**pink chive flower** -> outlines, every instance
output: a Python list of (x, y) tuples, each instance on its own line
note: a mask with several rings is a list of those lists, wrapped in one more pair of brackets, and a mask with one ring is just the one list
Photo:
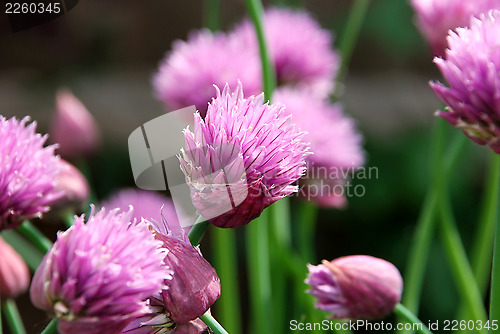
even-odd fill
[(346, 199), (343, 191), (339, 191), (348, 180), (344, 177), (356, 168), (362, 166), (364, 162), (364, 153), (362, 147), (362, 136), (356, 131), (355, 122), (343, 114), (340, 104), (331, 104), (326, 100), (315, 97), (303, 91), (287, 88), (280, 88), (274, 94), (273, 101), (286, 105), (285, 114), (291, 115), (292, 121), (297, 127), (306, 132), (304, 138), (309, 144), (313, 155), (308, 155), (306, 160), (308, 165), (307, 174), (299, 180), (300, 184), (299, 195), (312, 200), (323, 207), (342, 207), (346, 205)]
[[(334, 87), (335, 78), (340, 64), (340, 57), (333, 49), (333, 38), (332, 33), (322, 28), (307, 12), (274, 8), (266, 10), (264, 18), (264, 29), (267, 43), (270, 53), (271, 60), (274, 65), (279, 86), (296, 86), (300, 89), (305, 89), (319, 96), (323, 97), (331, 93)], [(232, 34), (238, 39), (245, 41), (245, 45), (254, 50), (255, 57), (259, 58), (259, 48), (254, 28), (250, 20), (246, 20), (237, 27)]]
[(296, 130), (284, 110), (284, 105), (264, 103), (264, 95), (244, 97), (241, 83), (233, 93), (227, 84), (222, 92), (216, 87), (217, 95), (209, 105), (206, 118), (203, 120), (197, 112), (195, 116), (194, 133), (188, 129), (184, 131), (186, 146), (181, 150), (180, 163), (188, 184), (191, 189), (191, 196), (194, 205), (202, 216), (218, 227), (234, 227), (246, 224), (260, 215), (265, 208), (280, 199), (297, 191), (297, 186), (293, 184), (305, 173), (305, 157), (308, 153), (308, 148), (302, 138), (304, 134)]
[(472, 16), (476, 16), (481, 13), (484, 13), (491, 9), (500, 9), (500, 3), (496, 0), (411, 0), (411, 4), (416, 14), (416, 23), (422, 34), (427, 40), (436, 56), (444, 56), (447, 45), (446, 38), (450, 29), (453, 30), (459, 27), (467, 26)]
[(165, 262), (172, 270), (172, 278), (164, 282), (166, 286), (160, 293), (150, 297), (150, 303), (152, 307), (152, 312), (135, 320), (125, 329), (123, 333), (173, 333), (177, 334), (190, 333), (196, 334), (202, 332), (207, 327), (198, 318), (206, 312), (219, 297), (221, 292), (220, 281), (214, 268), (203, 257), (198, 249), (192, 246), (187, 236), (182, 230), (178, 222), (168, 222), (164, 220), (160, 222), (153, 221), (150, 223), (156, 232), (156, 238), (162, 242), (166, 252)]
[(308, 265), (309, 274), (305, 282), (312, 287), (307, 292), (317, 298), (316, 308), (331, 313), (334, 318), (347, 319), (361, 319), (372, 320), (381, 319), (390, 314), (401, 298), (403, 283), (401, 275), (397, 268), (392, 264), (382, 259), (364, 255), (356, 255), (337, 258), (330, 262), (323, 260), (322, 264), (316, 266)]
[(161, 222), (163, 219), (173, 224), (178, 224), (179, 217), (178, 217), (173, 203), (171, 199), (165, 196), (155, 192), (130, 188), (132, 189), (122, 189), (111, 195), (110, 198), (103, 202), (101, 206), (111, 209), (118, 208), (122, 210), (125, 210), (131, 206), (134, 208), (132, 218), (138, 221), (144, 218), (149, 221)]
[(18, 253), (7, 243), (0, 237), (0, 299), (5, 300), (10, 298), (14, 298), (28, 290), (30, 279), (30, 274), (27, 265)]
[(75, 207), (78, 211), (82, 206), (86, 204), (90, 195), (90, 187), (86, 179), (80, 171), (74, 166), (68, 162), (62, 159), (59, 160), (60, 168), (60, 172), (57, 178), (56, 186), (56, 190), (62, 193), (64, 195), (54, 204), (59, 208)]
[(168, 267), (164, 265), (165, 250), (161, 250), (161, 243), (154, 238), (146, 223), (131, 222), (132, 211), (121, 213), (117, 210), (107, 211), (103, 209), (97, 213), (92, 212), (86, 224), (83, 216), (76, 218), (73, 226), (64, 232), (60, 232), (55, 243), (46, 255), (34, 276), (30, 291), (31, 300), (36, 307), (53, 313), (58, 319), (58, 331), (63, 334), (70, 333), (109, 334), (120, 333), (131, 320), (150, 312), (146, 299), (164, 287), (164, 281), (170, 277), (171, 273)]
[(70, 159), (88, 155), (96, 151), (100, 143), (100, 134), (97, 124), (92, 115), (82, 103), (79, 99), (77, 99), (69, 90), (62, 90), (57, 93), (56, 102), (56, 113), (53, 120), (50, 132), (51, 136), (51, 141), (59, 144), (58, 153), (65, 158)]
[(7, 119), (0, 115), (0, 222), (0, 230), (17, 227), (25, 219), (36, 217), (41, 217), (62, 194), (55, 191), (57, 176), (60, 168), (58, 162), (59, 158), (54, 153), (56, 146), (43, 147), (48, 136), (43, 136), (35, 132), (36, 128), (36, 122), (28, 123), (30, 117), (25, 117), (20, 121), (15, 118)]
[(443, 118), (454, 126), (461, 129), (467, 136), (480, 145), (489, 145), (496, 153), (500, 153), (500, 99), (498, 75), (500, 68), (500, 11), (495, 10), (471, 19), (470, 28), (458, 28), (456, 32), (451, 32), (448, 38), (449, 48), (446, 52), (446, 59), (436, 57), (434, 61), (449, 84), (449, 88), (442, 83), (431, 82), (430, 84), (439, 99), (446, 104), (446, 111), (438, 111), (437, 115)]
[(166, 106), (169, 110), (173, 110), (186, 107), (194, 104), (204, 117), (208, 104), (215, 95), (213, 85), (223, 86), (226, 82), (233, 86), (237, 86), (238, 80), (244, 83), (248, 93), (255, 94), (261, 91), (260, 60), (240, 39), (234, 38), (222, 33), (213, 33), (207, 30), (201, 30), (191, 34), (187, 41), (175, 41), (172, 49), (161, 62), (158, 72), (153, 79), (153, 84), (156, 95)]

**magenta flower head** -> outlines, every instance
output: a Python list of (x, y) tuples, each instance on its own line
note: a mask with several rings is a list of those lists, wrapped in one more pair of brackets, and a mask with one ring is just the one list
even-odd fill
[[(313, 93), (323, 97), (332, 92), (335, 79), (340, 64), (339, 55), (332, 49), (333, 38), (331, 33), (323, 28), (307, 12), (276, 8), (266, 10), (264, 18), (264, 29), (267, 43), (270, 50), (270, 56), (275, 69), (279, 86), (287, 85), (296, 86), (301, 89), (306, 89)], [(232, 32), (237, 38), (243, 40), (247, 46), (254, 50), (255, 58), (259, 57), (259, 48), (254, 28), (250, 20), (246, 20)]]
[(10, 298), (14, 298), (28, 290), (30, 279), (30, 274), (27, 265), (18, 253), (7, 243), (1, 238), (0, 239), (0, 299), (5, 300)]
[(359, 319), (374, 320), (384, 318), (392, 311), (401, 298), (403, 283), (401, 275), (397, 268), (392, 264), (384, 260), (370, 256), (359, 255), (338, 258), (330, 262), (325, 260), (318, 266), (308, 265), (309, 273), (305, 282), (312, 287), (308, 292), (317, 298), (316, 307), (333, 315), (334, 318), (349, 319)]
[(90, 194), (90, 187), (86, 179), (80, 171), (74, 166), (68, 162), (62, 159), (59, 160), (60, 168), (60, 172), (57, 178), (56, 186), (56, 190), (62, 193), (64, 195), (54, 204), (59, 208), (73, 207), (80, 210), (88, 201)]
[(8, 120), (0, 115), (0, 190), (0, 230), (17, 227), (23, 220), (35, 217), (41, 217), (42, 213), (47, 212), (52, 204), (63, 195), (55, 190), (57, 176), (60, 168), (58, 162), (59, 158), (54, 155), (55, 146), (43, 147), (47, 137), (36, 133), (36, 122), (26, 125), (30, 119), (26, 117), (20, 121), (13, 117)]
[(255, 94), (261, 91), (260, 60), (241, 40), (219, 32), (213, 33), (207, 30), (191, 33), (187, 41), (174, 41), (172, 51), (168, 53), (160, 65), (159, 72), (152, 78), (156, 96), (165, 104), (168, 109), (173, 110), (186, 107), (194, 104), (204, 117), (208, 104), (214, 96), (213, 84), (221, 86), (228, 82), (231, 86), (237, 86), (238, 80), (244, 83), (248, 93)]
[(448, 38), (449, 48), (446, 52), (446, 59), (436, 57), (434, 61), (449, 84), (449, 88), (440, 83), (431, 82), (431, 86), (440, 100), (447, 105), (446, 111), (438, 111), (437, 115), (442, 117), (451, 124), (461, 129), (470, 138), (477, 143), (483, 145), (489, 145), (496, 153), (500, 153), (500, 97), (498, 79), (500, 68), (500, 11), (495, 10), (476, 18), (472, 18), (469, 28), (458, 28), (456, 32), (451, 32)]
[(152, 312), (145, 316), (134, 320), (123, 333), (165, 333), (186, 334), (191, 333), (195, 334), (203, 332), (206, 327), (198, 318), (206, 312), (219, 297), (221, 292), (220, 281), (214, 268), (203, 257), (198, 249), (192, 246), (187, 236), (183, 231), (178, 222), (167, 222), (163, 219), (162, 222), (151, 221), (151, 223), (156, 232), (156, 238), (163, 242), (163, 247), (167, 250), (165, 262), (172, 270), (172, 279), (164, 281), (166, 286), (159, 294), (151, 296), (150, 301), (153, 308)]
[(447, 46), (446, 37), (450, 29), (453, 30), (459, 27), (467, 26), (472, 16), (476, 16), (481, 13), (484, 13), (491, 9), (500, 9), (500, 3), (496, 0), (476, 0), (472, 1), (456, 0), (411, 0), (411, 4), (416, 14), (416, 23), (422, 34), (427, 40), (436, 56), (443, 56)]
[(203, 120), (198, 113), (195, 114), (194, 131), (184, 130), (186, 146), (180, 157), (181, 166), (191, 190), (191, 197), (198, 213), (218, 227), (234, 227), (246, 224), (260, 215), (265, 208), (280, 199), (298, 190), (297, 185), (291, 185), (305, 173), (305, 157), (308, 153), (308, 148), (302, 138), (304, 133), (295, 130), (294, 126), (284, 112), (284, 106), (279, 104), (264, 104), (264, 94), (244, 98), (241, 83), (233, 93), (227, 84), (221, 93), (216, 86), (217, 96), (209, 105), (206, 118)]
[(154, 238), (146, 223), (131, 222), (131, 211), (121, 213), (117, 210), (107, 211), (103, 209), (96, 214), (92, 212), (86, 224), (83, 216), (76, 218), (73, 226), (66, 231), (59, 233), (56, 242), (46, 255), (34, 276), (30, 291), (31, 299), (36, 307), (51, 312), (59, 319), (58, 324), (59, 333), (70, 333), (107, 334), (120, 333), (129, 322), (137, 317), (149, 313), (147, 298), (164, 287), (164, 281), (170, 277), (171, 273), (163, 261), (165, 254), (160, 242)]
[(292, 116), (292, 120), (298, 128), (306, 132), (304, 138), (309, 144), (313, 154), (307, 156), (307, 174), (299, 180), (300, 184), (299, 195), (311, 200), (324, 207), (343, 207), (346, 203), (346, 197), (342, 187), (348, 180), (343, 176), (348, 176), (354, 169), (363, 165), (364, 161), (364, 153), (361, 145), (363, 137), (356, 131), (355, 122), (343, 114), (340, 104), (331, 104), (326, 100), (312, 96), (306, 92), (285, 87), (277, 90), (273, 97), (273, 101), (282, 103), (286, 106), (285, 113)]
[(78, 99), (70, 92), (66, 90), (62, 90), (57, 93), (56, 102), (56, 113), (51, 128), (51, 141), (59, 144), (59, 148), (58, 153), (65, 158), (69, 159), (88, 155), (96, 151), (100, 143), (100, 135), (98, 127), (92, 115), (82, 103), (79, 99)]

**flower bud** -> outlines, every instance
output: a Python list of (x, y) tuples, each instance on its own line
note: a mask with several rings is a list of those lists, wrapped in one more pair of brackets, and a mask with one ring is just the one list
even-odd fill
[(57, 94), (56, 101), (56, 114), (52, 124), (51, 132), (51, 140), (59, 145), (58, 153), (65, 158), (71, 158), (83, 156), (93, 153), (98, 147), (100, 140), (100, 136), (98, 127), (93, 117), (83, 104), (70, 92), (66, 90), (62, 90)]
[(63, 196), (56, 202), (56, 207), (65, 207), (69, 206), (71, 207), (80, 208), (88, 201), (90, 193), (90, 188), (86, 179), (78, 169), (66, 161), (61, 159), (59, 162), (61, 169), (56, 181), (56, 191), (62, 192)]
[(392, 311), (401, 298), (403, 283), (401, 275), (394, 265), (382, 259), (364, 255), (356, 255), (337, 258), (330, 262), (323, 260), (322, 264), (316, 266), (308, 265), (309, 273), (306, 281), (312, 288), (308, 292), (317, 298), (316, 307), (332, 314), (334, 318), (359, 319), (374, 320), (384, 318)]
[(18, 253), (7, 243), (1, 238), (0, 239), (0, 300), (4, 300), (10, 298), (14, 298), (26, 291), (28, 288), (30, 277), (29, 271), (24, 261)]

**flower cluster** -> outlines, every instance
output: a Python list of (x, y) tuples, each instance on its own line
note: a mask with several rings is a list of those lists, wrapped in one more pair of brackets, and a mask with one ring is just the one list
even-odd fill
[(264, 95), (244, 97), (241, 83), (233, 93), (227, 84), (222, 92), (217, 88), (217, 96), (209, 105), (206, 118), (202, 119), (199, 114), (195, 114), (194, 133), (186, 129), (185, 134), (186, 146), (180, 158), (181, 166), (191, 190), (191, 195), (194, 205), (202, 216), (218, 227), (234, 227), (246, 224), (258, 216), (267, 206), (297, 190), (297, 186), (291, 185), (305, 173), (305, 159), (308, 149), (302, 138), (303, 133), (295, 130), (290, 121), (290, 116), (284, 115), (284, 106), (279, 104), (264, 104)]
[(448, 38), (449, 48), (446, 52), (445, 58), (435, 58), (435, 62), (451, 87), (447, 87), (441, 83), (431, 82), (431, 86), (439, 99), (447, 105), (447, 111), (438, 111), (437, 114), (453, 125), (461, 129), (471, 139), (481, 145), (489, 145), (496, 153), (500, 153), (500, 100), (498, 74), (500, 70), (500, 11), (494, 10), (471, 20), (470, 27), (458, 28), (456, 32), (451, 32)]
[(60, 171), (59, 158), (54, 155), (55, 145), (44, 147), (47, 136), (43, 136), (35, 132), (36, 128), (36, 122), (28, 123), (30, 118), (26, 117), (20, 121), (15, 118), (7, 119), (0, 115), (0, 226), (0, 230), (16, 227), (25, 219), (39, 217), (49, 210), (51, 204), (64, 195), (56, 190), (56, 179)]

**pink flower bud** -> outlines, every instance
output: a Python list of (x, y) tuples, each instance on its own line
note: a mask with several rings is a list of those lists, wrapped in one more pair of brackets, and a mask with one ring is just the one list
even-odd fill
[(66, 206), (81, 208), (88, 200), (90, 192), (89, 184), (81, 172), (71, 164), (66, 161), (61, 159), (59, 162), (61, 169), (56, 181), (56, 191), (63, 193), (63, 195), (56, 203), (56, 207), (68, 207)]
[(83, 104), (70, 92), (66, 90), (62, 90), (57, 94), (56, 101), (56, 114), (52, 124), (51, 133), (52, 141), (59, 144), (59, 148), (58, 153), (65, 158), (72, 158), (90, 154), (96, 150), (100, 141), (100, 136), (98, 127), (93, 117)]
[(29, 271), (24, 261), (18, 253), (7, 243), (1, 238), (0, 239), (0, 299), (14, 298), (28, 289), (30, 278)]
[(318, 266), (308, 265), (309, 273), (306, 281), (312, 288), (308, 292), (317, 298), (316, 307), (332, 314), (334, 318), (343, 318), (372, 320), (384, 318), (392, 311), (401, 298), (403, 283), (401, 275), (394, 265), (382, 259), (364, 255), (356, 255), (338, 258), (330, 262), (325, 260)]

